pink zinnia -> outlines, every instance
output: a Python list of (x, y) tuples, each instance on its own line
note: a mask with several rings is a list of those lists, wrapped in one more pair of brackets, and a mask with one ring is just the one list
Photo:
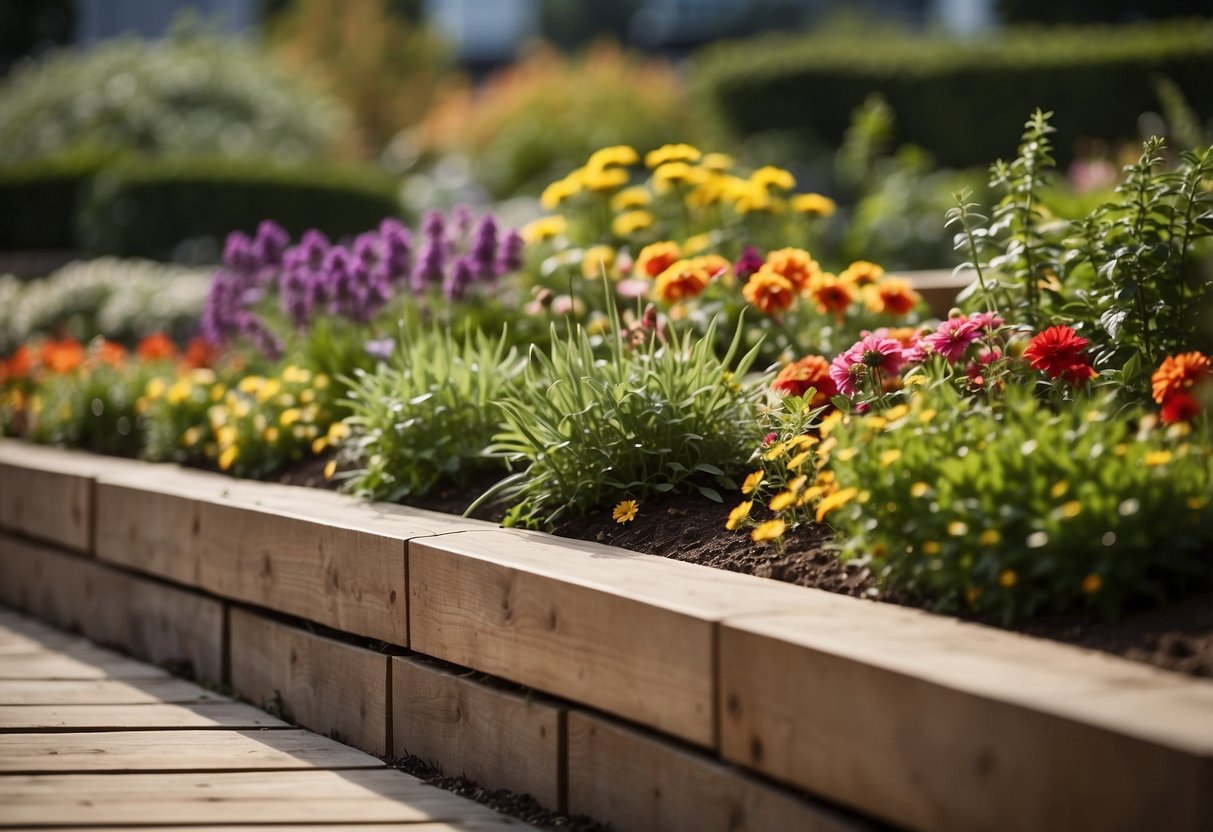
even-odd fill
[(978, 327), (978, 329), (983, 331), (990, 330), (995, 330), (1004, 325), (1005, 320), (996, 313), (992, 312), (980, 312), (971, 316), (969, 320)]
[(868, 334), (853, 346), (848, 352), (857, 352), (864, 364), (874, 369), (878, 369), (888, 376), (896, 375), (906, 362), (902, 345), (896, 340), (876, 334)]
[(853, 346), (851, 349), (838, 355), (831, 363), (829, 373), (840, 394), (851, 396), (858, 392), (858, 379), (864, 368), (862, 357), (862, 353), (856, 353)]
[(928, 343), (935, 352), (945, 357), (949, 363), (954, 363), (961, 358), (970, 344), (980, 336), (981, 330), (975, 322), (961, 316), (956, 318), (951, 318), (943, 322), (934, 333), (923, 336), (923, 340)]

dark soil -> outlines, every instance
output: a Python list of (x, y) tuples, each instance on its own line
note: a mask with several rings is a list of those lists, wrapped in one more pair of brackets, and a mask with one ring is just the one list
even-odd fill
[[(724, 530), (731, 504), (718, 504), (696, 495), (665, 495), (643, 501), (635, 520), (622, 525), (613, 520), (608, 506), (596, 514), (563, 522), (553, 531), (558, 536), (606, 543), (635, 551), (874, 600), (910, 604), (914, 602), (879, 590), (874, 575), (862, 564), (840, 562), (830, 548), (830, 534), (824, 526), (799, 529), (784, 536), (783, 545), (753, 543), (747, 534)], [(1198, 676), (1213, 677), (1213, 573), (1184, 597), (1165, 606), (1127, 611), (1118, 621), (1109, 622), (1090, 612), (1038, 617), (1015, 628), (1021, 632), (1110, 653), (1166, 669)], [(441, 486), (422, 499), (408, 500), (409, 505), (458, 515), (497, 479), (491, 474), (462, 489)], [(279, 480), (293, 484), (331, 486), (323, 480), (323, 462), (312, 461), (287, 472)], [(505, 509), (489, 506), (474, 513), (480, 519), (500, 521)]]
[(542, 829), (576, 832), (606, 832), (611, 828), (582, 815), (570, 815), (543, 808), (532, 796), (503, 790), (490, 790), (476, 784), (461, 776), (444, 776), (441, 771), (415, 756), (387, 759), (389, 765), (421, 779), (429, 784), (482, 804), (503, 814), (513, 817)]

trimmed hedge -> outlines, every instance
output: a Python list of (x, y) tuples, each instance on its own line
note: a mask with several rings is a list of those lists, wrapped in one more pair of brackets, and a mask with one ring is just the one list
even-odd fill
[(71, 249), (75, 247), (74, 229), (82, 190), (91, 178), (112, 158), (108, 155), (81, 153), (16, 165), (0, 165), (0, 250)]
[(262, 220), (270, 217), (296, 236), (308, 228), (319, 228), (331, 237), (357, 233), (374, 226), (385, 217), (400, 215), (394, 179), (371, 170), (317, 165), (278, 165), (262, 162), (194, 158), (169, 160), (129, 160), (105, 169), (95, 177), (78, 229), (78, 241), (92, 253), (167, 259), (173, 257), (180, 242), (204, 240), (204, 251), (217, 254), (227, 233), (236, 229), (251, 230)]
[(1025, 118), (1037, 107), (1053, 111), (1059, 161), (1068, 158), (1074, 139), (1083, 136), (1113, 139), (1137, 137), (1136, 122), (1141, 112), (1159, 107), (1152, 81), (1160, 74), (1172, 79), (1202, 118), (1213, 117), (1213, 20), (1176, 23), (1003, 30), (990, 37), (967, 41), (879, 34), (871, 37), (773, 36), (724, 44), (707, 49), (695, 59), (691, 76), (698, 94), (728, 131), (741, 137), (769, 130), (797, 131), (835, 145), (841, 141), (853, 110), (873, 91), (884, 95), (897, 115), (900, 139), (927, 147), (944, 164), (967, 167), (1012, 155)]

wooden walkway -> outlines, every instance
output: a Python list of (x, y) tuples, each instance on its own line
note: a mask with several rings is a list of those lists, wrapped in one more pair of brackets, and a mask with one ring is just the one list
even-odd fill
[(142, 830), (205, 826), (207, 830), (277, 830), (296, 825), (315, 832), (344, 829), (371, 832), (392, 829), (427, 832), (442, 830), (520, 830), (530, 827), (384, 765), (379, 759), (315, 734), (295, 728), (262, 711), (172, 677), (163, 672), (0, 607), (0, 829), (137, 827)]

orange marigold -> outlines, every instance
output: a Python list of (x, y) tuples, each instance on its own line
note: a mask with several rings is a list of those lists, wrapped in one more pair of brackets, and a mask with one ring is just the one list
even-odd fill
[(772, 384), (773, 388), (782, 395), (802, 396), (810, 387), (815, 389), (815, 393), (810, 403), (811, 408), (826, 405), (837, 392), (836, 384), (829, 374), (830, 362), (821, 355), (809, 355), (797, 361), (791, 362), (781, 369)]
[(675, 242), (665, 241), (651, 244), (642, 249), (635, 262), (634, 273), (647, 278), (655, 278), (663, 273), (682, 257), (679, 245)]
[(818, 263), (813, 259), (807, 250), (795, 248), (785, 248), (768, 253), (765, 263), (774, 272), (788, 279), (800, 293), (807, 291), (812, 281), (821, 274), (821, 269)]
[(920, 297), (907, 280), (896, 278), (887, 278), (873, 285), (866, 292), (866, 307), (875, 314), (887, 314), (895, 316), (905, 316), (919, 303)]
[(8, 359), (0, 361), (0, 381), (24, 379), (29, 376), (33, 363), (33, 354), (28, 345), (21, 344)]
[(883, 267), (868, 261), (860, 260), (854, 262), (839, 275), (840, 279), (851, 282), (857, 286), (874, 285), (885, 273)]
[(840, 318), (854, 300), (854, 289), (852, 283), (841, 280), (833, 274), (825, 273), (815, 280), (810, 288), (810, 294), (817, 306), (819, 312), (824, 313), (831, 312)]
[(97, 343), (96, 350), (96, 359), (99, 363), (115, 367), (121, 367), (125, 362), (127, 351), (122, 345), (116, 342), (104, 339), (102, 339)]
[(73, 371), (82, 364), (85, 358), (85, 351), (82, 345), (74, 339), (69, 338), (60, 341), (52, 340), (41, 345), (40, 364), (55, 373), (65, 373)]
[(695, 297), (705, 289), (710, 281), (711, 275), (703, 265), (690, 260), (678, 260), (657, 277), (652, 294), (658, 299), (666, 303), (670, 303)]
[(219, 350), (202, 336), (195, 336), (187, 345), (184, 364), (189, 368), (193, 369), (213, 366), (219, 355)]
[(155, 361), (175, 358), (177, 354), (177, 348), (174, 342), (165, 334), (160, 331), (146, 336), (139, 342), (136, 348), (136, 352), (139, 358), (146, 361)]
[(1183, 392), (1210, 376), (1211, 364), (1209, 357), (1196, 351), (1166, 357), (1152, 377), (1152, 392), (1154, 400), (1161, 405), (1175, 393)]
[(775, 271), (767, 264), (754, 273), (742, 289), (746, 301), (764, 313), (770, 315), (786, 310), (794, 304), (797, 293), (796, 288), (792, 281)]

